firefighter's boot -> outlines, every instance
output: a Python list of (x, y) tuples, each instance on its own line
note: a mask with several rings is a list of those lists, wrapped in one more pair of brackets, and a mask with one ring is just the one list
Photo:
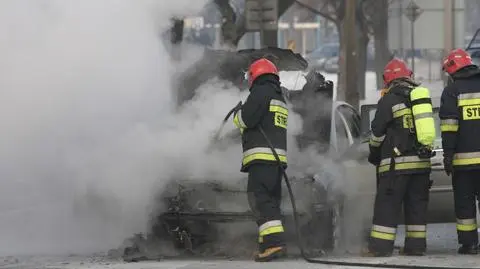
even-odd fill
[(361, 256), (364, 257), (388, 257), (392, 256), (392, 252), (381, 252), (373, 251), (368, 248), (366, 248), (361, 251)]
[(265, 249), (264, 251), (255, 255), (255, 261), (258, 262), (268, 262), (272, 260), (286, 257), (286, 247), (284, 246), (281, 246), (277, 247), (273, 247)]
[(464, 254), (473, 255), (478, 254), (478, 248), (480, 248), (476, 245), (462, 245), (458, 250), (458, 254)]

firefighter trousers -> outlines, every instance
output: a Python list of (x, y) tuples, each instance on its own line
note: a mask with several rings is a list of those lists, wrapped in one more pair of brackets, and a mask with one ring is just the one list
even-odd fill
[(387, 175), (379, 177), (377, 181), (377, 191), (375, 199), (374, 210), (373, 223), (368, 245), (370, 251), (385, 254), (389, 254), (393, 252), (394, 244), (396, 236), (396, 231), (399, 220), (402, 207), (404, 212), (406, 233), (404, 245), (405, 252), (424, 252), (426, 249), (426, 216), (429, 197), (429, 187), (430, 173), (424, 173), (420, 174)]
[(285, 246), (284, 229), (282, 222), (282, 216), (280, 207), (282, 195), (282, 173), (280, 168), (275, 164), (254, 164), (249, 167), (247, 191), (249, 204), (253, 213), (255, 214), (259, 232), (259, 249), (261, 253), (268, 248), (281, 246)]
[(452, 182), (454, 194), (454, 198), (455, 212), (457, 220), (456, 226), (459, 244), (466, 245), (478, 245), (478, 238), (476, 218), (476, 197), (477, 199), (480, 191), (480, 170), (465, 170), (463, 171), (454, 171), (452, 178)]

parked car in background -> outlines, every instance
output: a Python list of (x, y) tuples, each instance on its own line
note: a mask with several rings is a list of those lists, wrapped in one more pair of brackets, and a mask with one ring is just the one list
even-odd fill
[[(339, 58), (340, 57), (336, 56), (330, 58), (325, 61), (323, 66), (323, 70), (328, 73), (337, 73), (339, 70)], [(367, 71), (373, 71), (375, 67), (374, 63), (375, 57), (375, 51), (373, 47), (374, 46), (369, 45), (367, 48), (367, 60), (366, 67)]]
[(309, 65), (309, 68), (322, 70), (324, 68), (325, 62), (329, 59), (333, 57), (338, 57), (339, 55), (340, 46), (339, 43), (326, 43), (308, 54), (305, 57)]
[(339, 70), (339, 57), (333, 57), (325, 61), (324, 67), (324, 71), (328, 73), (337, 73)]

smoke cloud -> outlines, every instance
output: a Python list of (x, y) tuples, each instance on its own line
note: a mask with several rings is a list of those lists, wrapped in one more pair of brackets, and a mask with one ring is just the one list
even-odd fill
[[(0, 142), (0, 254), (59, 253), (104, 250), (119, 244), (125, 237), (146, 229), (148, 205), (156, 188), (161, 188), (163, 176), (178, 172), (203, 173), (201, 163), (192, 166), (192, 160), (202, 160), (200, 145), (208, 138), (209, 130), (218, 120), (215, 113), (229, 106), (227, 101), (223, 106), (211, 102), (204, 105), (216, 107), (213, 111), (197, 106), (193, 107), (193, 116), (187, 112), (173, 117), (170, 78), (175, 69), (160, 39), (161, 32), (170, 26), (170, 16), (179, 14), (186, 15), (198, 11), (207, 1), (87, 0), (43, 0), (39, 1), (7, 0), (0, 3), (0, 32), (3, 37), (0, 48), (0, 119), (2, 132)], [(215, 98), (233, 98), (232, 105), (239, 97), (219, 95)], [(195, 130), (203, 129), (204, 138)]]
[[(161, 33), (169, 27), (171, 16), (194, 14), (204, 6), (207, 0), (100, 0), (2, 0), (0, 4), (0, 32), (4, 38), (0, 44), (0, 120), (2, 132), (0, 144), (0, 255), (89, 253), (119, 246), (125, 238), (148, 229), (149, 215), (152, 211), (154, 198), (169, 180), (177, 178), (210, 179), (221, 179), (226, 183), (233, 182), (246, 175), (239, 173), (242, 152), (239, 144), (231, 144), (219, 151), (208, 151), (212, 137), (224, 116), (239, 100), (244, 100), (248, 92), (242, 92), (224, 82), (212, 81), (200, 88), (196, 97), (180, 111), (176, 111), (174, 98), (170, 85), (175, 74), (201, 55), (201, 49), (193, 47), (183, 48), (182, 62), (173, 64), (160, 38)], [(327, 170), (331, 176), (319, 175), (324, 178), (339, 177), (336, 164), (311, 149), (301, 152), (292, 138), (302, 130), (302, 119), (290, 111), (288, 148), (290, 163), (289, 174), (299, 177)], [(333, 182), (326, 180), (324, 184), (334, 184), (336, 189), (342, 188), (343, 180)], [(230, 121), (225, 127), (224, 134), (234, 128)]]

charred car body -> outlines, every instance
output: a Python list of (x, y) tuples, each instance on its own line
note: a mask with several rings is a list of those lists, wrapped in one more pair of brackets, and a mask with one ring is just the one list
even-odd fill
[[(246, 189), (246, 177), (234, 182), (210, 179), (172, 179), (168, 185), (158, 196), (158, 203), (165, 205), (162, 210), (153, 214), (150, 233), (145, 236), (136, 236), (125, 250), (124, 259), (131, 260), (146, 256), (145, 246), (150, 242), (163, 241), (168, 240), (177, 249), (192, 253), (207, 252), (206, 248), (225, 238), (218, 227), (224, 223), (250, 222), (249, 229), (241, 231), (243, 238), (250, 238), (250, 242), (254, 243), (256, 239), (255, 219), (248, 205)], [(318, 72), (311, 70), (305, 77), (306, 83), (301, 90), (293, 90), (284, 88), (287, 101), (291, 104), (291, 109), (300, 115), (303, 121), (303, 132), (295, 138), (300, 149), (311, 147), (318, 153), (325, 154), (332, 153), (336, 154), (352, 145), (360, 136), (360, 116), (354, 108), (345, 102), (336, 102), (332, 99), (334, 95), (333, 83), (327, 80)], [(341, 209), (338, 202), (340, 193), (331, 189), (338, 174), (325, 172), (320, 166), (314, 172), (296, 171), (295, 176), (290, 178), (293, 192), (297, 198), (297, 209), (300, 220), (300, 230), (306, 240), (305, 247), (315, 253), (332, 250), (337, 243), (338, 226), (337, 224)], [(265, 56), (274, 61), (281, 71), (304, 71), (307, 67), (305, 59), (289, 50), (274, 48), (236, 52), (208, 52), (200, 62), (208, 62), (210, 57), (214, 57), (217, 64), (210, 64), (209, 71), (193, 72), (195, 65), (185, 73), (177, 86), (180, 90), (178, 95), (179, 105), (187, 103), (195, 94), (195, 89), (210, 78), (214, 77), (222, 70), (220, 77), (242, 87), (243, 72), (252, 61)], [(287, 237), (293, 241), (295, 237), (293, 225), (292, 209), (286, 188), (284, 186), (282, 204)], [(231, 143), (240, 143), (235, 137), (227, 137)], [(223, 55), (219, 61), (218, 55)]]

